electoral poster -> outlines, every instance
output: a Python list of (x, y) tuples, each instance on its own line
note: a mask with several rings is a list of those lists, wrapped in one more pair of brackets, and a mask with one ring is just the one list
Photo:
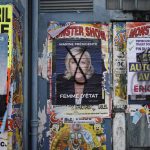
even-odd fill
[(102, 57), (101, 46), (101, 40), (81, 39), (80, 40), (76, 39), (58, 39), (54, 41), (55, 49), (53, 55), (54, 57), (52, 62), (56, 64), (54, 65), (53, 66), (53, 72), (56, 73), (56, 77), (55, 84), (54, 99), (53, 104), (58, 105), (94, 105), (105, 104), (105, 97), (103, 79), (103, 72), (106, 71), (104, 64), (104, 61)]

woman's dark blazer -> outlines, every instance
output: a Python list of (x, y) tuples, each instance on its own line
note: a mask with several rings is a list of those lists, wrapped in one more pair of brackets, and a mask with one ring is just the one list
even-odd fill
[[(94, 98), (88, 98), (86, 97), (82, 98), (82, 102), (81, 105), (93, 105), (104, 104), (105, 102), (103, 98), (102, 100), (102, 74), (93, 74), (93, 76), (89, 79), (87, 81), (84, 86), (84, 89), (83, 94), (98, 94), (98, 96)], [(68, 95), (75, 94), (74, 84), (75, 82), (73, 78), (69, 79), (70, 80), (65, 79), (63, 74), (59, 74), (58, 76), (57, 74), (56, 82), (55, 103), (55, 105), (75, 105), (75, 98), (64, 98), (60, 97), (60, 94), (66, 94)]]

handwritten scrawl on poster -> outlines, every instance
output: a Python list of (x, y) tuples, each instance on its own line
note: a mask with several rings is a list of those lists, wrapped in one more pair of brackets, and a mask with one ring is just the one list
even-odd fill
[(127, 91), (128, 93), (128, 97), (129, 103), (135, 103), (133, 104), (140, 103), (150, 103), (150, 38), (128, 38), (127, 43), (127, 51), (128, 77), (128, 87)]
[(123, 22), (116, 22), (118, 23), (113, 23), (113, 76), (114, 98), (114, 107), (116, 108), (123, 106), (127, 104), (127, 88), (126, 71), (127, 73), (126, 66), (126, 32), (125, 25), (127, 25)]
[[(83, 116), (93, 116), (109, 117), (110, 113), (110, 105), (109, 84), (109, 70), (108, 61), (109, 57), (108, 52), (108, 25), (96, 24), (70, 24), (61, 30), (60, 24), (58, 29), (59, 35), (57, 32), (57, 27), (53, 32), (51, 27), (48, 28), (48, 48), (50, 48), (49, 52), (52, 52), (53, 57), (50, 57), (51, 62), (52, 66), (52, 73), (50, 79), (50, 101), (53, 103), (52, 108), (59, 116), (63, 117), (67, 116), (74, 115), (78, 117)], [(54, 32), (56, 34), (55, 41), (51, 35), (54, 36)]]

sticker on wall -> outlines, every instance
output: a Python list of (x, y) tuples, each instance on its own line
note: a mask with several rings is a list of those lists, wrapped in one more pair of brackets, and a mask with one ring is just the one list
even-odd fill
[(113, 94), (114, 100), (114, 107), (117, 108), (124, 108), (124, 107), (127, 103), (127, 82), (126, 75), (127, 77), (127, 72), (126, 67), (127, 69), (126, 62), (126, 29), (125, 22), (116, 22), (118, 23), (113, 23), (113, 82), (114, 96)]
[(128, 100), (129, 104), (146, 104), (150, 103), (150, 58), (150, 38), (128, 38), (127, 43), (127, 56), (128, 74), (128, 86), (127, 90), (128, 96)]
[[(48, 34), (48, 52), (52, 52), (52, 55), (50, 55), (50, 66), (47, 68), (52, 68), (52, 72), (50, 72), (50, 100), (53, 105), (51, 106), (55, 112), (62, 117), (74, 115), (78, 116), (88, 116), (93, 117), (97, 116), (104, 117), (110, 117), (110, 104), (111, 102), (109, 90), (110, 89), (109, 80), (109, 68), (108, 61), (109, 57), (108, 50), (108, 25), (100, 24), (76, 24), (74, 23), (59, 31), (62, 31), (56, 35), (55, 39), (52, 38), (50, 34)], [(48, 33), (52, 33), (52, 32), (48, 30)], [(50, 26), (49, 24), (49, 29), (51, 29)]]

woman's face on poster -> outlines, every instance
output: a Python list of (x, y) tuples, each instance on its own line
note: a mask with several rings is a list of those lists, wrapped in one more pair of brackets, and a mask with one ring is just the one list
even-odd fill
[[(89, 67), (89, 58), (87, 58), (87, 57), (84, 53), (81, 59), (80, 58), (81, 57), (81, 54), (77, 54), (76, 56), (75, 54), (75, 58), (77, 62), (79, 62), (79, 58), (80, 59), (80, 61), (79, 65), (85, 75), (87, 74)], [(71, 58), (69, 62), (70, 72), (73, 77), (74, 75), (76, 79), (82, 79), (83, 77), (83, 75), (73, 58)], [(76, 74), (75, 75), (76, 68), (77, 70)]]

